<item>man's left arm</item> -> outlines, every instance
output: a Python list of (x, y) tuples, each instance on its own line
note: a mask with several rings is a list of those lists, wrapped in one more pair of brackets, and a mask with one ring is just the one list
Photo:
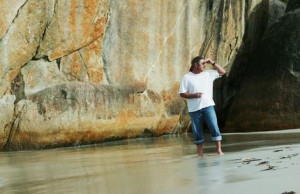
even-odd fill
[(224, 75), (225, 73), (226, 75), (226, 72), (220, 65), (215, 62), (213, 62), (212, 65), (213, 69), (217, 70), (220, 76)]
[(221, 66), (214, 61), (210, 59), (207, 59), (206, 62), (207, 63), (211, 64), (213, 68), (213, 69), (217, 70), (220, 76), (224, 75), (226, 72)]

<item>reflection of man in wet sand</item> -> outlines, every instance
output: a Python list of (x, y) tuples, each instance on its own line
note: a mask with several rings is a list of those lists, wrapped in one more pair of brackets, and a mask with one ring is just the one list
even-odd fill
[[(190, 72), (184, 75), (181, 81), (179, 92), (181, 97), (186, 98), (188, 103), (188, 107), (190, 118), (191, 116), (192, 129), (194, 136), (195, 141), (194, 142), (197, 146), (198, 151), (198, 155), (202, 157), (203, 153), (202, 145), (204, 141), (203, 132), (202, 121), (204, 119), (210, 131), (211, 135), (211, 139), (216, 142), (217, 151), (219, 155), (223, 155), (221, 147), (221, 143), (222, 137), (217, 123), (217, 119), (214, 107), (215, 104), (213, 100), (213, 81), (226, 73), (224, 69), (219, 65), (210, 59), (203, 59), (200, 57), (195, 57), (191, 63)], [(206, 65), (207, 64), (211, 64), (214, 70), (204, 70)]]

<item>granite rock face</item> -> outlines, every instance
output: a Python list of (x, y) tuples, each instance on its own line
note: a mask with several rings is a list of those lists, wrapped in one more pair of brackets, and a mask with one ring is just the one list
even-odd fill
[[(16, 77), (20, 71), (21, 67), (23, 66), (34, 57), (38, 48), (39, 44), (41, 40), (48, 21), (47, 14), (50, 9), (48, 9), (48, 1), (30, 0), (20, 7), (17, 15), (7, 30), (5, 34), (2, 38), (0, 44), (0, 76), (1, 80), (0, 85), (0, 97), (6, 94), (10, 94), (10, 84)], [(13, 4), (11, 1), (11, 7)]]
[(70, 0), (68, 1), (56, 1), (54, 6), (55, 12), (52, 16), (51, 20), (48, 25), (46, 30), (42, 41), (38, 50), (36, 57), (39, 58), (46, 56), (51, 61), (60, 58), (69, 54), (74, 51), (89, 45), (98, 39), (103, 35), (106, 28), (108, 8), (109, 3), (108, 0), (100, 0), (78, 1), (74, 1)]
[[(18, 10), (23, 6), (26, 1), (27, 0), (10, 0), (12, 1), (5, 0), (1, 0), (0, 3), (1, 4), (0, 11), (1, 16), (0, 19), (0, 27), (1, 25), (0, 32), (0, 39), (2, 39), (5, 35), (11, 24), (16, 17), (18, 13)], [(11, 5), (13, 4), (14, 6)]]
[(0, 110), (1, 108), (0, 117), (0, 140), (0, 147), (2, 150), (4, 146), (8, 139), (9, 139), (11, 126), (13, 124), (15, 116), (14, 115), (14, 105), (15, 99), (16, 97), (12, 95), (7, 95), (0, 99)]
[[(115, 138), (124, 138), (135, 137), (142, 133), (145, 128), (151, 129), (158, 128), (157, 124), (160, 119), (158, 112), (162, 112), (159, 96), (152, 91), (146, 90), (144, 83), (132, 83), (122, 87), (114, 87), (106, 85), (95, 85), (88, 82), (71, 82), (57, 86), (51, 87), (27, 96), (27, 98), (18, 102), (14, 111), (10, 110), (7, 114), (11, 112), (18, 115), (16, 120), (12, 123), (10, 131), (4, 131), (10, 136), (4, 147), (9, 150), (36, 148), (47, 148), (56, 147), (60, 145), (77, 145), (89, 143), (100, 142), (108, 137)], [(11, 114), (6, 117), (12, 117)]]
[[(116, 84), (138, 80), (147, 83), (148, 88), (154, 89), (160, 92), (168, 92), (176, 83), (178, 84), (183, 74), (188, 71), (190, 64), (190, 59), (195, 56), (200, 54), (204, 56), (216, 59), (221, 64), (229, 69), (241, 44), (243, 38), (246, 22), (251, 12), (256, 6), (260, 5), (263, 1), (252, 1), (247, 4), (243, 1), (193, 1), (169, 0), (139, 1), (131, 0), (125, 1), (111, 0), (111, 15), (108, 29), (103, 44), (103, 58), (108, 82)], [(266, 10), (268, 10), (268, 5), (264, 5)]]
[(86, 0), (80, 1), (36, 0), (18, 1), (0, 0), (1, 19), (0, 40), (0, 106), (4, 108), (0, 115), (0, 149), (14, 150), (35, 148), (34, 149), (99, 142), (111, 139), (138, 137), (147, 134), (160, 135), (166, 133), (185, 132), (190, 127), (185, 101), (179, 97), (177, 93), (181, 77), (188, 71), (191, 58), (198, 55), (214, 59), (226, 69), (229, 75), (216, 83), (215, 91), (218, 108), (225, 116), (238, 89), (247, 67), (247, 60), (255, 50), (267, 27), (272, 1), (266, 0), (232, 1), (228, 0), (214, 1), (202, 0), (198, 1), (166, 0), (141, 1), (133, 0)]
[(284, 3), (278, 0), (272, 0), (271, 2), (269, 14), (268, 21), (268, 26), (266, 27), (269, 27), (275, 23), (277, 19), (284, 15), (286, 10), (287, 5)]
[(300, 9), (294, 11), (290, 11), (282, 17), (266, 31), (264, 36), (257, 49), (249, 60), (249, 66), (245, 78), (241, 84), (241, 88), (235, 98), (226, 121), (226, 129), (230, 131), (248, 131), (271, 130), (296, 128), (300, 126), (300, 41), (299, 37), (300, 33), (300, 25), (294, 25), (300, 23)]

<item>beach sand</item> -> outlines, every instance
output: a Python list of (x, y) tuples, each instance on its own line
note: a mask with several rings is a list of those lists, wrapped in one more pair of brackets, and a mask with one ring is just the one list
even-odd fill
[[(258, 194), (275, 193), (300, 193), (300, 144), (295, 144), (291, 145), (284, 145), (258, 148), (239, 152), (227, 153), (223, 156), (220, 157), (216, 156), (208, 156), (207, 158), (199, 159), (199, 165), (206, 166), (207, 176), (203, 177), (203, 182), (206, 182), (204, 191), (207, 193), (215, 193), (238, 194), (242, 193), (249, 194), (254, 193)], [(206, 165), (210, 163), (210, 167)], [(198, 188), (195, 188), (195, 193)]]
[(197, 194), (201, 193), (206, 194), (214, 193), (223, 194), (267, 194), (300, 193), (300, 129), (283, 131), (251, 133), (223, 134), (223, 146), (224, 156), (218, 156), (215, 151), (215, 144), (208, 139), (204, 146), (204, 158), (199, 158), (196, 154), (196, 147), (193, 143), (193, 138), (191, 134), (185, 134), (177, 136), (165, 136), (154, 138), (124, 140), (97, 145), (34, 151), (6, 152), (0, 153), (0, 193), (8, 194), (13, 193), (82, 193), (127, 194), (170, 194)]

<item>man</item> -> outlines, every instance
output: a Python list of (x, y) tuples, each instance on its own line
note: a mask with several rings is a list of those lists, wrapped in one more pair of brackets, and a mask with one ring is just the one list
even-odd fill
[[(200, 57), (195, 57), (191, 63), (190, 72), (184, 75), (181, 81), (179, 92), (180, 96), (187, 99), (189, 114), (191, 119), (192, 129), (194, 137), (194, 143), (197, 145), (198, 155), (203, 158), (203, 145), (204, 140), (203, 133), (203, 128), (202, 123), (204, 119), (210, 131), (211, 135), (211, 139), (216, 142), (216, 146), (218, 155), (223, 155), (221, 147), (221, 143), (222, 137), (217, 123), (217, 119), (214, 107), (215, 104), (213, 100), (213, 81), (226, 73), (224, 69), (214, 61), (210, 59), (203, 59)], [(213, 70), (204, 70), (207, 63), (213, 66)]]

